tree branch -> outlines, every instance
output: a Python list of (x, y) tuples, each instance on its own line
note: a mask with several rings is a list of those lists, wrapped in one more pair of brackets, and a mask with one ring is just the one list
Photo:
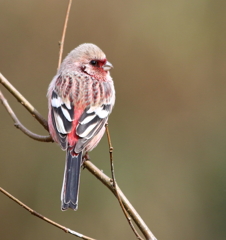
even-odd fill
[[(129, 201), (123, 193), (117, 184), (116, 185), (119, 195), (126, 210), (129, 214), (138, 227), (145, 237), (146, 240), (157, 240), (157, 238), (156, 238), (148, 227), (143, 220)], [(106, 175), (98, 168), (91, 162), (87, 160), (87, 161), (84, 162), (84, 165), (87, 169), (91, 173), (107, 187), (108, 187), (108, 189), (112, 191), (112, 192), (117, 198), (116, 194), (115, 189), (112, 183), (112, 179), (111, 179)]]
[(17, 117), (8, 103), (8, 102), (0, 90), (0, 99), (3, 105), (13, 120), (14, 122), (15, 127), (19, 129), (25, 134), (31, 138), (38, 141), (47, 142), (53, 142), (51, 136), (44, 136), (38, 135), (34, 133), (29, 130), (23, 125), (22, 124)]
[(44, 216), (35, 211), (29, 207), (19, 200), (2, 188), (0, 186), (0, 192), (1, 192), (7, 196), (12, 200), (21, 206), (28, 211), (33, 215), (41, 219), (58, 228), (62, 230), (67, 233), (69, 233), (75, 236), (85, 240), (96, 240), (92, 238), (91, 238), (79, 233), (74, 231), (59, 224)]
[(0, 73), (0, 82), (15, 98), (31, 113), (33, 117), (35, 117), (42, 126), (48, 131), (48, 124), (47, 122), (35, 108), (27, 101), (24, 97), (9, 81)]

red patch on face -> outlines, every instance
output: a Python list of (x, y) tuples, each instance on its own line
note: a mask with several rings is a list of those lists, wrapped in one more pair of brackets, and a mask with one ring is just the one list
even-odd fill
[(99, 62), (99, 67), (101, 67), (106, 64), (107, 60), (108, 59), (104, 59), (102, 60), (97, 60), (98, 64)]
[(106, 57), (105, 59), (94, 59), (90, 61), (89, 66), (86, 67), (86, 66), (81, 67), (81, 71), (95, 79), (101, 81), (105, 81), (106, 79), (106, 72), (103, 68), (107, 61)]

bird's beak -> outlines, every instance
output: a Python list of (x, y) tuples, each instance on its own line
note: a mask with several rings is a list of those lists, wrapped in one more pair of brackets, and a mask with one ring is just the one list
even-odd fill
[(109, 62), (108, 61), (105, 63), (106, 64), (101, 67), (106, 71), (109, 71), (112, 67), (113, 69), (113, 65)]

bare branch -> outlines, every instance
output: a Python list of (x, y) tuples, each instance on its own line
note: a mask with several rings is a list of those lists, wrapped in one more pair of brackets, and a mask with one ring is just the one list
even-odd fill
[(47, 130), (48, 130), (48, 124), (47, 122), (35, 108), (27, 101), (24, 97), (9, 81), (0, 73), (0, 82), (15, 98), (31, 113), (33, 117), (35, 117), (42, 126)]
[(115, 191), (115, 195), (117, 198), (124, 214), (132, 230), (136, 236), (139, 240), (143, 240), (143, 239), (136, 230), (131, 219), (122, 202), (118, 189), (115, 176), (113, 160), (113, 148), (111, 140), (110, 133), (108, 126), (108, 124), (106, 124), (105, 127), (106, 127), (106, 131), (109, 147), (110, 160), (111, 170), (112, 179), (113, 183), (113, 187)]
[[(143, 220), (129, 201), (118, 186), (117, 183), (116, 185), (119, 195), (126, 210), (129, 214), (140, 230), (144, 235), (146, 240), (157, 240), (156, 238), (150, 230)], [(91, 162), (87, 160), (87, 161), (84, 162), (84, 166), (99, 180), (112, 191), (112, 192), (117, 198), (116, 194), (114, 186), (113, 188), (112, 180), (99, 169)]]
[(3, 105), (13, 120), (14, 122), (15, 127), (19, 129), (25, 134), (31, 138), (38, 141), (47, 142), (53, 142), (51, 136), (44, 136), (38, 135), (34, 133), (29, 130), (23, 125), (22, 124), (17, 117), (8, 103), (8, 102), (0, 90), (0, 99)]
[(51, 224), (56, 227), (57, 227), (67, 233), (69, 233), (79, 238), (86, 240), (96, 240), (92, 238), (91, 238), (79, 233), (72, 230), (63, 226), (40, 214), (32, 209), (16, 198), (9, 193), (7, 191), (0, 187), (0, 192), (1, 192), (7, 196), (12, 200), (21, 206), (28, 211), (33, 215)]
[(58, 70), (62, 61), (62, 57), (64, 45), (64, 43), (66, 32), (68, 22), (69, 16), (70, 11), (72, 3), (72, 0), (69, 0), (67, 11), (65, 19), (65, 21), (63, 29), (62, 37), (60, 43), (59, 41), (60, 48), (59, 55), (58, 66)]

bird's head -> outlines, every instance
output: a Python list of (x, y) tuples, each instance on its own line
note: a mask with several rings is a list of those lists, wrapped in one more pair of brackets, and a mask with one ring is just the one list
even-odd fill
[(105, 81), (109, 75), (109, 70), (113, 67), (111, 63), (107, 61), (106, 56), (102, 50), (100, 48), (93, 44), (87, 43), (80, 45), (69, 53), (67, 57), (65, 59), (65, 63), (75, 69), (91, 76), (97, 79), (97, 80), (101, 80)]

